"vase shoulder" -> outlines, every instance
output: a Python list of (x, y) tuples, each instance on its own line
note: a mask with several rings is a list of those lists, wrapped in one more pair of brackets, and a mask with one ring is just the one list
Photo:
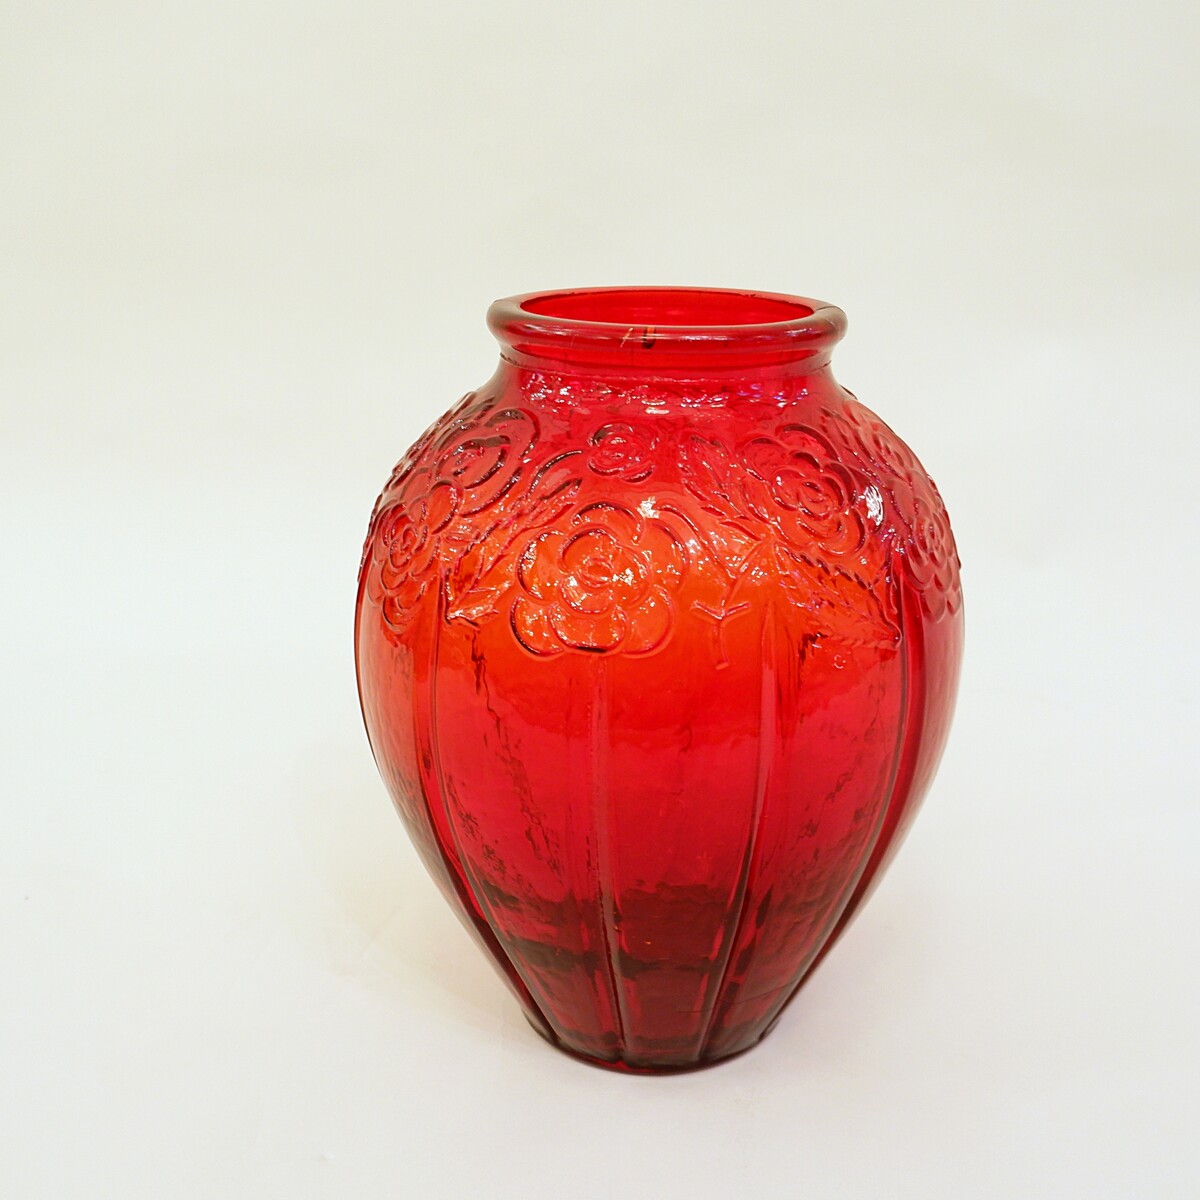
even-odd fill
[(445, 618), (478, 621), (507, 615), (515, 636), (530, 653), (550, 654), (569, 649), (644, 654), (660, 647), (681, 601), (692, 615), (720, 614), (771, 587), (810, 607), (874, 622), (877, 638), (895, 630), (893, 573), (903, 571), (936, 617), (956, 611), (960, 602), (957, 555), (938, 491), (906, 445), (870, 411), (836, 387), (744, 391), (691, 388), (686, 403), (606, 387), (604, 394), (535, 376), (522, 387), (471, 393), (439, 420), (398, 463), (379, 498), (369, 532), (364, 565), (373, 597), (391, 628), (400, 630), (434, 586), (443, 590)]

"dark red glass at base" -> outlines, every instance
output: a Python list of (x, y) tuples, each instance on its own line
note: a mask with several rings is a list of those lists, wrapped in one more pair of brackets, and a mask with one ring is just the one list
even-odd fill
[(359, 583), (356, 641), (360, 694), (370, 741), (387, 786), (430, 872), (547, 1040), (595, 1064), (642, 1072), (696, 1068), (743, 1051), (759, 1041), (870, 892), (903, 838), (935, 770), (948, 731), (963, 636), (957, 553), (940, 495), (907, 446), (833, 380), (828, 358), (845, 325), (840, 310), (803, 298), (694, 289), (593, 289), (502, 300), (488, 314), (503, 351), (497, 374), (435, 424), (395, 468), (373, 513)]

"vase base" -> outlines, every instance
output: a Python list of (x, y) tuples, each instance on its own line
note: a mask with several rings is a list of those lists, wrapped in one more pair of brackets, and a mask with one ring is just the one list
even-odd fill
[(614, 1060), (603, 1059), (573, 1048), (550, 1036), (522, 1011), (528, 1024), (540, 1038), (560, 1052), (589, 1066), (620, 1074), (652, 1076), (682, 1074), (705, 1070), (734, 1060), (754, 1049), (759, 1045), (769, 1030), (749, 1045), (725, 1054), (694, 1062), (657, 1064), (631, 1063), (620, 1059)]

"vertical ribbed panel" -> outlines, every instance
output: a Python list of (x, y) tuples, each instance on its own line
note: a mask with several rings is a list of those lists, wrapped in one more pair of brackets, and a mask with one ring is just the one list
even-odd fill
[(912, 794), (917, 765), (926, 735), (927, 689), (913, 683), (927, 679), (925, 655), (925, 630), (920, 597), (906, 584), (900, 588), (901, 627), (906, 646), (906, 701), (900, 737), (900, 752), (897, 770), (883, 826), (870, 858), (838, 923), (822, 951), (820, 958), (834, 945), (872, 890), (874, 882), (894, 851), (896, 834), (911, 804), (920, 802), (921, 796)]
[(924, 641), (919, 599), (908, 602), (909, 588), (901, 584), (896, 591), (902, 640), (901, 671), (901, 719), (886, 804), (882, 805), (878, 825), (860, 865), (848, 882), (848, 899), (836, 907), (827, 928), (816, 943), (815, 951), (802, 967), (794, 984), (784, 993), (785, 998), (768, 1020), (762, 1035), (766, 1036), (842, 934), (860, 903), (884, 855), (898, 819), (908, 798), (915, 764), (923, 734), (926, 693), (920, 683), (923, 679)]
[(428, 639), (428, 661), (423, 671), (418, 664), (413, 674), (412, 709), (420, 784), (432, 828), (447, 872), (464, 909), (497, 964), (525, 1003), (532, 1019), (538, 1022), (544, 1035), (557, 1042), (558, 1034), (546, 1017), (543, 1004), (535, 998), (529, 982), (497, 938), (495, 921), (477, 881), (469, 869), (456, 826), (443, 774), (439, 743), (437, 701), (440, 645), (443, 632), (443, 593), (439, 586)]
[(629, 1028), (619, 956), (620, 945), (615, 893), (615, 868), (612, 851), (611, 775), (609, 761), (608, 681), (604, 662), (596, 661), (590, 674), (589, 719), (586, 725), (587, 744), (582, 748), (588, 767), (589, 804), (595, 857), (588, 860), (594, 867), (592, 890), (596, 898), (602, 943), (602, 964), (612, 1002), (617, 1041), (617, 1057), (624, 1058), (630, 1049)]
[(767, 808), (766, 802), (772, 767), (778, 745), (776, 734), (778, 684), (775, 655), (775, 608), (769, 604), (764, 611), (760, 641), (759, 670), (761, 678), (759, 695), (756, 769), (753, 797), (743, 858), (718, 961), (713, 976), (712, 1000), (698, 1045), (696, 1059), (702, 1062), (723, 1015), (734, 951), (741, 937), (745, 922), (751, 886), (757, 867), (762, 828)]

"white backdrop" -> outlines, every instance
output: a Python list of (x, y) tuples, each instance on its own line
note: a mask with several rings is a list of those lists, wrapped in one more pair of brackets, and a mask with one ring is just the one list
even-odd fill
[[(1200, 301), (1200, 10), (1186, 0), (1104, 3), (561, 3), (8, 0), (0, 5), (0, 521), (3, 532), (3, 828), (0, 849), (0, 1188), (12, 1198), (67, 1197), (775, 1198), (1196, 1197), (1198, 1100), (1196, 510)], [(851, 316), (837, 375), (913, 443), (946, 495), (964, 559), (969, 643), (957, 724), (932, 798), (885, 886), (778, 1030), (756, 1052), (710, 1072), (662, 1079), (614, 1077), (555, 1054), (535, 1037), (425, 877), (379, 784), (357, 713), (351, 646), (354, 575), (369, 508), (388, 469), (420, 428), (493, 369), (483, 312), (496, 295), (595, 283), (691, 283), (794, 291), (839, 303)]]

